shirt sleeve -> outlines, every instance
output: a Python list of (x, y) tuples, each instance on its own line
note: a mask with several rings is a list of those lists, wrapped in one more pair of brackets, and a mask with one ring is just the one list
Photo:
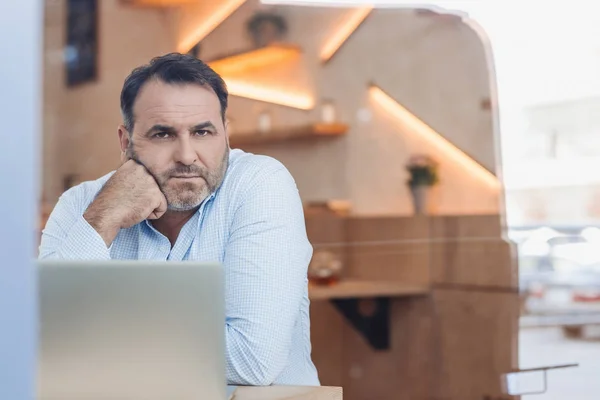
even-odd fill
[(111, 258), (109, 249), (102, 238), (91, 225), (82, 217), (88, 205), (83, 187), (76, 187), (62, 195), (50, 216), (43, 231), (39, 251), (39, 259), (88, 260), (107, 260)]
[(312, 254), (312, 248), (307, 237), (301, 200), (293, 178), (284, 166), (258, 179), (247, 191), (235, 213), (230, 236), (225, 252), (226, 293), (225, 300), (227, 314), (226, 323), (226, 355), (227, 379), (229, 384), (264, 386), (272, 384), (286, 366), (290, 352), (294, 326), (299, 316), (302, 301), (307, 289), (307, 270)]

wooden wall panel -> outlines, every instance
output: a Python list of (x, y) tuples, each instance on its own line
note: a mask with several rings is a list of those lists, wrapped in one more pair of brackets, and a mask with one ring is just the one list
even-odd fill
[(344, 330), (346, 323), (343, 318), (329, 301), (313, 301), (310, 306), (311, 328), (312, 358), (319, 374), (320, 383), (325, 386), (343, 386), (343, 373), (344, 367), (343, 360)]
[(518, 280), (515, 256), (512, 245), (501, 239), (483, 241), (477, 240), (465, 240), (441, 242), (433, 242), (430, 246), (430, 256), (432, 279), (433, 285), (448, 285), (458, 287), (464, 285), (485, 286), (490, 290), (512, 288), (516, 293), (518, 286)]
[(433, 348), (434, 328), (432, 317), (432, 301), (428, 296), (394, 299), (392, 309), (392, 328), (391, 347), (389, 351), (374, 353), (352, 329), (345, 329), (345, 361), (362, 374), (349, 374), (344, 378), (345, 399), (356, 400), (386, 399), (403, 400), (431, 400), (433, 380), (432, 372), (434, 368), (432, 353)]
[(518, 295), (511, 293), (493, 293), (482, 291), (434, 290), (433, 294), (435, 322), (435, 347), (433, 364), (439, 366), (438, 374), (434, 379), (436, 392), (432, 398), (459, 400), (482, 400), (489, 396), (493, 398), (507, 398), (501, 391), (500, 382), (501, 374), (516, 368), (518, 361), (517, 345), (518, 331)]
[(491, 238), (501, 238), (502, 232), (501, 220), (499, 215), (493, 214), (488, 215), (460, 216), (438, 216), (429, 218), (430, 230), (430, 235), (431, 239), (442, 238), (453, 238), (457, 237), (464, 238), (480, 238), (484, 237)]
[(432, 283), (440, 285), (465, 285), (486, 286), (491, 290), (495, 288), (518, 288), (516, 252), (513, 244), (506, 241), (502, 238), (501, 220), (496, 214), (488, 216), (448, 217), (440, 217), (430, 218), (430, 233), (431, 237), (430, 252)]
[(344, 400), (412, 400), (429, 399), (431, 380), (430, 381), (432, 337), (431, 303), (427, 296), (419, 297), (395, 299), (392, 304), (391, 317), (392, 328), (391, 347), (389, 351), (374, 351), (358, 333), (347, 325), (344, 330), (344, 360), (347, 370), (344, 376)]
[(357, 278), (373, 280), (394, 280), (414, 284), (428, 284), (430, 279), (429, 270), (429, 229), (428, 218), (353, 218), (349, 219), (347, 227), (348, 249), (348, 275)]

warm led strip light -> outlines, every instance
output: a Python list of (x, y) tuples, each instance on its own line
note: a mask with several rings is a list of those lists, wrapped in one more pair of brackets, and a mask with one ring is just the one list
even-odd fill
[(366, 6), (361, 8), (354, 10), (326, 42), (323, 47), (320, 53), (321, 62), (327, 62), (338, 50), (365, 19), (369, 15), (373, 8), (372, 6)]
[(258, 84), (250, 83), (239, 80), (225, 78), (229, 93), (231, 95), (267, 102), (305, 110), (311, 110), (314, 106), (314, 100), (311, 95), (302, 93), (291, 92), (278, 89), (265, 87)]
[(263, 68), (295, 60), (300, 57), (300, 51), (297, 47), (277, 45), (272, 45), (266, 47), (251, 51), (227, 57), (222, 59), (209, 62), (209, 66), (219, 74), (226, 77), (228, 76), (245, 73), (257, 68)]
[(245, 2), (245, 0), (230, 0), (228, 1), (221, 1), (222, 3), (216, 11), (215, 11), (196, 28), (195, 30), (180, 41), (177, 48), (180, 53), (186, 53), (205, 37), (219, 25)]
[(493, 189), (498, 189), (500, 185), (498, 178), (469, 156), (438, 133), (378, 87), (373, 84), (369, 89), (369, 93), (372, 99), (386, 111), (396, 118), (406, 129), (426, 140), (430, 144), (443, 153), (454, 162), (462, 167), (471, 175), (476, 177)]

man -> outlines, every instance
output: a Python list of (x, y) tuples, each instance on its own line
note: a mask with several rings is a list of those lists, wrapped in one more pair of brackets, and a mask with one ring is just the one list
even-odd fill
[(307, 239), (301, 202), (294, 180), (282, 164), (271, 158), (229, 149), (225, 117), (228, 95), (224, 81), (204, 63), (188, 55), (168, 54), (134, 70), (125, 81), (121, 95), (122, 124), (118, 129), (123, 164), (115, 171), (95, 181), (86, 182), (64, 193), (53, 211), (43, 232), (40, 253), (41, 259), (121, 259), (218, 261), (224, 265), (226, 282), (226, 362), (228, 383), (243, 385), (319, 385), (317, 374), (310, 357), (309, 306), (307, 287), (307, 268), (313, 250)]

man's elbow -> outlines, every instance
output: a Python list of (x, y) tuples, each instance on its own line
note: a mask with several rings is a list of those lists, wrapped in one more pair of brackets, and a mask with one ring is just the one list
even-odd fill
[(277, 379), (284, 369), (283, 363), (275, 360), (267, 361), (260, 360), (256, 358), (251, 359), (233, 366), (234, 371), (233, 375), (235, 376), (230, 383), (233, 384), (248, 386), (269, 386), (275, 383)]
[(37, 259), (40, 260), (56, 260), (61, 258), (55, 250), (50, 250), (42, 248), (38, 249)]
[(259, 386), (269, 386), (274, 384), (285, 368), (287, 363), (287, 351), (274, 350), (280, 346), (275, 346), (271, 343), (264, 346), (251, 346), (245, 341), (240, 341), (238, 336), (230, 335), (227, 339), (228, 348), (227, 355), (228, 383), (236, 385)]
[(259, 374), (251, 373), (244, 376), (236, 382), (232, 382), (231, 384), (245, 386), (271, 386), (275, 382), (276, 376), (269, 374)]

